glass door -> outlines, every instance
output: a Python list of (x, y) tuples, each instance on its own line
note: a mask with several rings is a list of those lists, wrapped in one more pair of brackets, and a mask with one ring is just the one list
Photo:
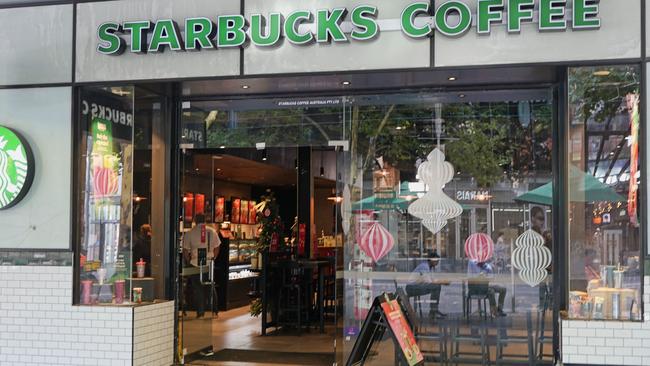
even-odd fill
[[(178, 285), (179, 337), (180, 351), (185, 360), (211, 355), (213, 347), (212, 329), (213, 321), (217, 317), (218, 285), (215, 268), (220, 257), (224, 255), (218, 228), (213, 222), (212, 198), (214, 171), (210, 160), (206, 165), (203, 161), (198, 162), (192, 151), (196, 145), (190, 143), (181, 145), (180, 168), (180, 218), (178, 224), (179, 236), (178, 251)], [(193, 131), (197, 144), (201, 141), (199, 133)]]

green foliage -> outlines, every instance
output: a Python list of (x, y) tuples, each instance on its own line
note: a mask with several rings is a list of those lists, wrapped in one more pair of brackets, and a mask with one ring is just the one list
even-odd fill
[(457, 170), (472, 176), (480, 187), (488, 187), (495, 183), (503, 176), (504, 168), (511, 161), (512, 147), (507, 144), (507, 131), (508, 125), (499, 123), (494, 120), (483, 120), (479, 119), (466, 121), (454, 127), (454, 135), (456, 139), (446, 146), (446, 154), (449, 160)]
[(588, 67), (570, 68), (569, 73), (569, 95), (574, 121), (585, 122), (592, 120), (598, 123), (607, 122), (620, 112), (623, 99), (627, 94), (639, 94), (640, 74), (638, 66), (630, 65), (631, 66)]
[(258, 206), (257, 215), (257, 219), (261, 226), (261, 231), (257, 243), (257, 251), (260, 253), (269, 248), (275, 234), (277, 241), (280, 242), (280, 237), (283, 231), (283, 224), (280, 216), (279, 215), (279, 206), (273, 193), (271, 193), (267, 196), (261, 196), (261, 202)]
[(262, 300), (258, 298), (251, 301), (249, 311), (251, 316), (255, 317), (259, 317), (261, 315), (263, 307), (262, 306)]

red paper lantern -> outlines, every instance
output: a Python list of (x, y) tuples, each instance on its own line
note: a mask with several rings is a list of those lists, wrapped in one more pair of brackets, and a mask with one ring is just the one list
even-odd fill
[(391, 233), (379, 223), (375, 221), (362, 236), (359, 245), (362, 251), (367, 255), (372, 258), (374, 262), (377, 262), (388, 254), (394, 248), (394, 239)]
[(93, 175), (93, 185), (95, 197), (104, 197), (111, 196), (117, 193), (119, 186), (119, 181), (116, 173), (112, 169), (108, 168), (95, 168)]
[(480, 263), (488, 261), (493, 255), (494, 251), (494, 243), (490, 236), (484, 233), (477, 233), (469, 236), (465, 243), (465, 253), (468, 258), (475, 261)]

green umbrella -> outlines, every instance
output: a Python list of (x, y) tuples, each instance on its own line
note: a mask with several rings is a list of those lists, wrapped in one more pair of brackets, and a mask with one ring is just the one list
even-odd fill
[[(570, 186), (572, 189), (570, 200), (573, 202), (624, 202), (626, 199), (617, 193), (610, 187), (589, 174), (584, 173), (572, 165), (570, 171), (571, 176), (570, 181)], [(528, 192), (516, 198), (515, 201), (551, 206), (553, 199), (553, 186), (551, 182), (538, 188)]]
[(400, 209), (404, 210), (408, 207), (410, 202), (402, 198), (398, 197), (378, 197), (373, 195), (362, 200), (356, 202), (352, 204), (352, 211), (367, 210), (379, 211), (384, 210), (391, 210)]

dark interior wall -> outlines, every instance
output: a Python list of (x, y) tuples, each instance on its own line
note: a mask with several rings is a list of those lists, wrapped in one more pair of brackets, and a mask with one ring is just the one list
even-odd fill
[(334, 211), (335, 206), (333, 201), (328, 200), (328, 197), (333, 195), (331, 188), (316, 188), (314, 196), (314, 217), (316, 232), (316, 237), (320, 237), (324, 233), (326, 236), (333, 235), (335, 230)]
[[(297, 195), (295, 187), (274, 187), (270, 189), (273, 192), (279, 206), (280, 213), (285, 229), (284, 236), (291, 236), (290, 229), (294, 222), (294, 219), (297, 214)], [(252, 190), (253, 199), (259, 202), (261, 197), (269, 194), (266, 187), (254, 186), (253, 185)]]

